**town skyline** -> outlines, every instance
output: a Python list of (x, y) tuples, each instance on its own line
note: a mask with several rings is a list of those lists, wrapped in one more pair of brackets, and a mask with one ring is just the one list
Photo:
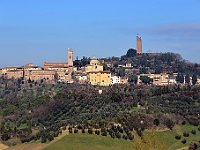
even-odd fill
[(146, 150), (151, 149), (155, 150), (182, 149), (195, 150), (200, 148), (200, 26), (200, 0), (79, 0), (0, 0), (0, 137), (0, 150), (86, 150), (90, 149), (97, 150), (130, 150), (137, 149)]
[[(181, 54), (183, 58), (192, 62), (200, 63), (198, 52), (199, 52), (199, 45), (198, 45), (200, 34), (199, 21), (200, 19), (199, 1), (193, 0), (189, 2), (177, 0), (175, 1), (170, 0), (166, 2), (158, 0), (153, 2), (141, 1), (128, 1), (124, 2), (108, 1), (95, 2), (88, 0), (83, 2), (79, 0), (74, 2), (64, 1), (54, 2), (56, 1), (28, 1), (21, 0), (17, 2), (13, 1), (0, 1), (0, 33), (0, 53), (1, 51), (0, 67), (17, 65), (15, 66), (20, 66), (29, 63), (33, 63), (41, 66), (44, 61), (66, 61), (65, 56), (67, 47), (71, 48), (75, 50), (74, 57), (78, 56), (80, 58), (84, 56), (89, 57), (95, 56), (99, 58), (106, 57), (119, 56), (124, 55), (129, 48), (136, 48), (135, 41), (135, 37), (138, 33), (143, 39), (143, 49), (144, 53), (149, 52), (172, 52)], [(193, 8), (189, 10), (186, 8)]]

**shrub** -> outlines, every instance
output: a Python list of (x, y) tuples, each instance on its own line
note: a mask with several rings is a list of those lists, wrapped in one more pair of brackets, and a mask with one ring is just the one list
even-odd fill
[(176, 134), (175, 139), (180, 140), (181, 139), (181, 135)]
[(194, 118), (190, 118), (189, 121), (190, 124), (196, 126), (200, 125), (199, 124), (199, 123), (198, 119)]
[(125, 132), (125, 133), (129, 133), (130, 130), (129, 129), (127, 126), (124, 126), (123, 128)]
[(129, 138), (125, 135), (123, 135), (123, 139), (127, 140)]
[(111, 129), (115, 132), (119, 131), (117, 130), (119, 129), (115, 126), (111, 126), (113, 127)]
[(165, 124), (171, 131), (172, 129), (173, 128), (175, 124), (172, 120), (168, 118), (168, 119), (165, 120)]
[(186, 121), (182, 121), (182, 123), (180, 124), (185, 125), (186, 123)]
[(65, 125), (62, 129), (62, 130), (66, 130), (66, 126)]
[(121, 135), (120, 132), (116, 132), (118, 133), (115, 133), (116, 137), (119, 139), (121, 139)]
[(159, 119), (155, 118), (157, 119), (153, 119), (155, 120), (153, 121), (154, 125), (158, 126), (160, 123)]
[(113, 138), (115, 138), (115, 133), (111, 128), (109, 131), (109, 135)]
[(100, 135), (100, 131), (99, 130), (95, 130), (95, 134), (98, 135)]
[(36, 135), (33, 137), (33, 140), (37, 141), (38, 139)]
[(196, 150), (198, 147), (196, 143), (191, 143), (189, 147), (189, 150)]
[(190, 132), (194, 135), (196, 134), (196, 130), (194, 129)]
[(189, 137), (189, 133), (188, 132), (184, 132), (183, 135), (185, 137)]
[(127, 134), (129, 140), (133, 140), (134, 138), (134, 136), (130, 133)]
[(62, 134), (62, 130), (59, 130), (59, 134)]
[(117, 127), (119, 132), (122, 133), (123, 133), (123, 128), (119, 126)]
[(76, 127), (80, 130), (84, 128), (80, 125), (79, 125)]
[(58, 137), (59, 133), (59, 131), (55, 131), (54, 133), (54, 137)]
[(101, 131), (101, 135), (103, 136), (107, 136), (107, 130), (104, 128), (102, 128)]
[(140, 129), (136, 130), (136, 131), (138, 135), (138, 136), (142, 137), (143, 135), (142, 131), (143, 130)]
[(83, 127), (82, 129), (82, 133), (85, 133), (85, 129)]
[(93, 132), (92, 128), (88, 128), (88, 132), (89, 134), (93, 134)]
[(29, 135), (30, 136), (21, 136), (20, 139), (22, 143), (29, 142), (33, 140), (33, 136)]
[(54, 140), (54, 137), (52, 135), (48, 135), (48, 140), (50, 141)]
[(70, 127), (68, 129), (70, 134), (71, 132), (72, 134), (72, 128)]
[(7, 141), (10, 137), (10, 136), (7, 131), (4, 131), (1, 136), (1, 138), (3, 141)]
[(186, 139), (182, 139), (184, 140), (180, 141), (184, 144), (187, 142)]
[(103, 131), (105, 132), (101, 132), (102, 137), (103, 136), (107, 136), (107, 132)]
[(44, 136), (42, 137), (41, 138), (41, 143), (46, 143), (47, 142), (47, 138)]
[(78, 129), (76, 127), (74, 130), (75, 135), (77, 132), (78, 134)]

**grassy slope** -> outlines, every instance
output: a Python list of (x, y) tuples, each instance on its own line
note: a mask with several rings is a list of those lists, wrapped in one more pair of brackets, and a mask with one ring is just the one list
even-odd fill
[[(122, 139), (113, 139), (109, 137), (105, 137), (93, 135), (83, 134), (71, 134), (64, 137), (60, 140), (50, 145), (43, 150), (67, 150), (65, 149), (72, 150), (122, 150), (126, 149), (127, 150), (138, 149), (144, 150), (142, 149), (149, 150), (173, 150), (189, 146), (189, 144), (193, 141), (198, 142), (200, 139), (200, 131), (197, 130), (197, 127), (186, 125), (184, 126), (180, 126), (175, 129), (171, 131), (167, 130), (168, 131), (145, 131), (144, 136), (144, 140), (142, 140), (136, 135), (135, 134), (135, 139), (132, 143), (132, 141), (126, 141)], [(185, 139), (187, 139), (187, 143), (182, 145), (181, 140), (176, 140), (175, 137), (176, 133), (182, 134), (185, 130), (186, 131), (190, 132), (192, 129), (196, 129), (197, 133), (198, 134), (194, 135), (190, 134), (190, 137)], [(182, 138), (183, 140), (183, 135)]]
[(71, 134), (67, 136), (66, 136), (59, 141), (49, 146), (50, 147), (45, 148), (45, 150), (57, 150), (55, 149), (64, 150), (68, 149), (71, 150), (113, 150), (119, 150), (126, 149), (128, 150), (133, 148), (133, 142), (128, 142), (124, 140), (113, 139), (109, 137), (105, 137), (93, 135), (83, 134)]

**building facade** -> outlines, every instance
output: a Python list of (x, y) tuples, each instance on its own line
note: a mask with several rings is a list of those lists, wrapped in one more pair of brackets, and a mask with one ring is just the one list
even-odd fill
[(120, 76), (111, 76), (111, 82), (112, 86), (114, 84), (120, 84), (121, 83)]
[(9, 70), (11, 71), (7, 71), (5, 74), (5, 77), (9, 79), (16, 79), (23, 78), (24, 74), (23, 70)]
[(75, 76), (76, 79), (78, 83), (83, 84), (87, 83), (88, 80), (87, 75), (86, 73), (77, 73)]
[(38, 81), (41, 80), (51, 81), (58, 80), (71, 83), (72, 81), (71, 73), (73, 72), (73, 51), (69, 49), (68, 50), (68, 62), (64, 62), (58, 63), (60, 62), (45, 62), (44, 65), (44, 69), (38, 66), (34, 66), (33, 64), (28, 64), (21, 67), (8, 67), (2, 68), (0, 74), (10, 79), (15, 78), (13, 79), (22, 78), (26, 80)]
[(94, 72), (103, 71), (103, 65), (95, 58), (93, 58), (90, 62), (90, 64), (85, 67), (85, 72), (88, 72), (86, 73), (90, 72)]
[(57, 71), (63, 69), (61, 70), (65, 70), (70, 67), (73, 67), (73, 51), (70, 49), (68, 49), (68, 61), (66, 62), (45, 62), (44, 65), (44, 70), (56, 70)]
[(49, 71), (54, 71), (54, 72), (56, 79), (57, 80), (63, 82), (72, 83), (73, 81), (72, 82), (72, 77), (71, 75), (73, 71), (73, 51), (70, 49), (68, 49), (68, 61), (66, 62), (45, 62), (44, 65), (44, 70)]
[(57, 71), (63, 69), (64, 71), (66, 67), (66, 70), (68, 68), (68, 64), (64, 62), (45, 62), (44, 65), (44, 70), (53, 70)]
[(93, 85), (108, 86), (111, 84), (111, 73), (108, 71), (101, 71), (97, 72), (89, 72), (87, 75), (88, 83), (92, 84)]
[(5, 74), (9, 71), (13, 71), (18, 70), (18, 67), (3, 67), (5, 68), (1, 68), (1, 74), (4, 75)]
[(33, 81), (48, 80), (54, 80), (55, 78), (55, 71), (47, 70), (26, 70), (28, 71), (24, 71), (24, 78), (25, 80), (29, 80), (29, 79)]
[(176, 84), (176, 81), (174, 76), (175, 75), (171, 76), (168, 74), (163, 73), (159, 74), (140, 74), (138, 77), (138, 83), (141, 83), (140, 77), (143, 76), (147, 76), (153, 80), (153, 84), (156, 85), (163, 85)]

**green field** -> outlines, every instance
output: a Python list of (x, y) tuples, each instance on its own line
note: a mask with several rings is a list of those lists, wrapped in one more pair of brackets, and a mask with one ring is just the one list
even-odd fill
[[(108, 136), (106, 137), (99, 136), (95, 135), (81, 134), (82, 133), (76, 134), (70, 134), (64, 137), (60, 140), (47, 146), (44, 150), (131, 150), (135, 149), (142, 150), (172, 150), (179, 149), (184, 147), (188, 147), (191, 142), (196, 142), (197, 144), (200, 139), (200, 131), (198, 131), (197, 127), (186, 125), (182, 126), (180, 126), (171, 131), (170, 130), (162, 131), (145, 131), (144, 134), (144, 138), (142, 139), (139, 137), (134, 133), (135, 138), (134, 141), (126, 141), (122, 139), (113, 139)], [(182, 134), (185, 131), (189, 131), (190, 135), (187, 139), (186, 137), (187, 143), (182, 145), (181, 141), (184, 137), (182, 136), (181, 140), (176, 140), (175, 137), (176, 133)], [(196, 129), (196, 135), (191, 134), (191, 129)]]

